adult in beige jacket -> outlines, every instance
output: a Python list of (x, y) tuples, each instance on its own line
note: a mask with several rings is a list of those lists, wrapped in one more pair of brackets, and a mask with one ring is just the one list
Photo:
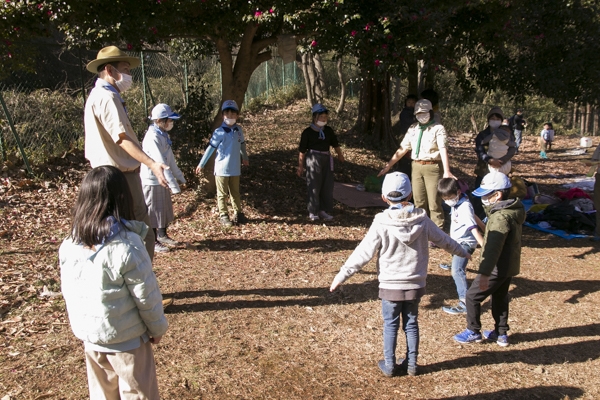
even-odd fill
[(428, 215), (439, 228), (443, 229), (444, 223), (444, 215), (441, 198), (437, 191), (437, 183), (443, 177), (457, 178), (450, 172), (449, 158), (446, 146), (447, 136), (444, 126), (434, 121), (431, 101), (423, 99), (416, 103), (414, 112), (418, 122), (411, 126), (402, 141), (400, 147), (380, 172), (378, 176), (386, 174), (394, 164), (410, 151), (412, 159), (412, 168), (411, 179), (414, 203), (416, 207), (425, 209)]

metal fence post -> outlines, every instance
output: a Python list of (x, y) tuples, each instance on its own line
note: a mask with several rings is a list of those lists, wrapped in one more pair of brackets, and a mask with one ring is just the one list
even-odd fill
[(81, 66), (83, 63), (81, 52), (81, 47), (78, 47), (78, 53), (80, 64), (80, 69), (81, 85), (82, 93), (83, 105), (85, 109), (86, 98), (85, 87), (85, 80), (83, 67), (82, 69)]
[(140, 51), (141, 67), (142, 77), (143, 101), (144, 107), (144, 111), (147, 115), (148, 113), (147, 101), (146, 92), (146, 80), (145, 73), (144, 60), (143, 51)]
[(265, 75), (266, 93), (266, 100), (268, 103), (269, 94), (269, 90), (268, 73), (268, 62), (265, 62)]
[(187, 61), (184, 61), (184, 85), (185, 97), (185, 101), (186, 107), (189, 102), (189, 101), (188, 92), (189, 94), (188, 87), (188, 76)]
[(12, 119), (5, 102), (1, 90), (0, 92), (0, 100), (3, 110), (8, 122), (16, 142), (18, 146), (27, 170), (32, 177), (33, 173), (30, 166), (19, 137), (14, 125)]

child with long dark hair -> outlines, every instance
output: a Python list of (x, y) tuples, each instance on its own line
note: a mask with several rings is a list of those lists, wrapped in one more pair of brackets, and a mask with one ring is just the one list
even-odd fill
[(83, 180), (74, 209), (71, 233), (62, 243), (59, 250), (62, 292), (65, 300), (72, 330), (76, 336), (84, 342), (90, 399), (125, 398), (133, 394), (139, 399), (159, 399), (154, 357), (151, 344), (157, 344), (168, 328), (168, 323), (163, 311), (162, 298), (143, 239), (148, 231), (147, 225), (134, 219), (132, 196), (125, 176), (120, 170), (112, 166), (99, 166), (90, 171)]

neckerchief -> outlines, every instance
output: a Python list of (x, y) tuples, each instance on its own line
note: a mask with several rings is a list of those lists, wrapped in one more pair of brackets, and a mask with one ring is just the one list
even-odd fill
[(119, 99), (122, 104), (127, 115), (129, 115), (128, 114), (124, 99), (122, 97), (119, 92), (116, 88), (106, 81), (100, 78), (99, 77), (96, 81), (95, 86), (97, 88), (104, 88), (102, 89), (108, 90), (116, 94), (118, 99)]
[(436, 121), (432, 120), (425, 124), (423, 125), (419, 123), (419, 134), (416, 148), (415, 153), (415, 159), (418, 159), (418, 157), (420, 150), (420, 146), (422, 137), (424, 130), (435, 123), (435, 122)]
[(152, 126), (157, 134), (158, 134), (166, 139), (169, 146), (172, 146), (172, 142), (167, 132), (162, 130), (155, 122)]
[(313, 123), (311, 123), (311, 128), (314, 130), (319, 132), (319, 139), (321, 140), (325, 140), (325, 134), (322, 128)]

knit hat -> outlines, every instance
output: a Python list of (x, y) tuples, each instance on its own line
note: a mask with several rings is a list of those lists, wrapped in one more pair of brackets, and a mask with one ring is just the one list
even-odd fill
[[(383, 182), (382, 187), (382, 195), (387, 199), (393, 202), (399, 202), (408, 198), (412, 190), (411, 184), (409, 178), (406, 174), (399, 172), (394, 172), (386, 175)], [(389, 197), (388, 195), (393, 192), (397, 192), (402, 195), (398, 197)]]
[(487, 118), (488, 121), (492, 115), (495, 114), (499, 115), (502, 120), (504, 119), (504, 115), (502, 109), (499, 107), (495, 106), (489, 111), (486, 118)]

